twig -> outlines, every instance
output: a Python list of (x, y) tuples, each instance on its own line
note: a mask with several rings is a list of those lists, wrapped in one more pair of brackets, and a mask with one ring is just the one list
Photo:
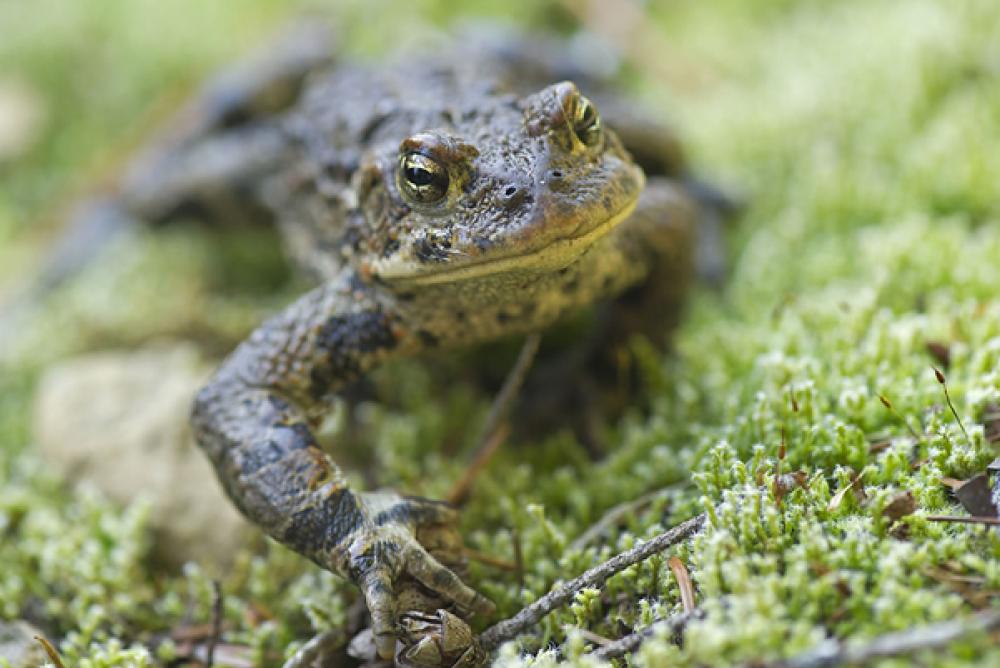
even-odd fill
[(519, 587), (524, 588), (524, 563), (521, 536), (518, 529), (515, 525), (511, 530), (511, 535), (514, 558)]
[(879, 636), (860, 646), (848, 646), (844, 641), (826, 640), (813, 649), (798, 656), (772, 662), (752, 662), (744, 665), (756, 668), (828, 668), (841, 665), (866, 665), (880, 658), (898, 657), (925, 650), (942, 649), (965, 636), (980, 632), (989, 632), (1000, 629), (1000, 610), (988, 610), (964, 619), (950, 620), (942, 623), (926, 625)]
[(460, 478), (453, 486), (447, 497), (447, 501), (453, 505), (461, 505), (467, 498), (475, 479), (509, 435), (510, 429), (506, 424), (502, 424), (483, 441), (478, 446), (471, 462), (467, 467)]
[(947, 385), (946, 379), (943, 373), (935, 367), (932, 367), (937, 380), (942, 387), (945, 395), (946, 401), (950, 409), (952, 414), (956, 420), (967, 441), (971, 445), (973, 443), (952, 401)]
[(568, 550), (581, 550), (599, 538), (609, 529), (618, 523), (622, 518), (663, 497), (668, 496), (670, 492), (676, 489), (679, 485), (671, 485), (647, 493), (635, 499), (617, 505), (608, 510), (598, 521), (590, 526), (582, 533), (568, 546)]
[(467, 496), (475, 478), (506, 438), (509, 430), (502, 424), (533, 363), (541, 341), (541, 335), (533, 332), (525, 340), (513, 367), (507, 376), (493, 403), (485, 421), (469, 466), (461, 478), (454, 486), (448, 496), (449, 503), (459, 505)]
[(882, 394), (878, 395), (880, 401), (886, 409), (901, 421), (915, 441), (919, 443), (923, 440), (917, 432), (913, 428), (905, 417), (899, 413), (889, 399)]
[(344, 642), (345, 635), (342, 629), (330, 629), (315, 636), (304, 645), (291, 657), (283, 664), (283, 668), (312, 668), (315, 661), (321, 657), (330, 653)]
[(524, 631), (538, 624), (541, 619), (558, 607), (570, 602), (577, 592), (585, 588), (599, 586), (612, 576), (630, 566), (687, 539), (702, 527), (707, 517), (703, 513), (589, 570), (572, 580), (557, 587), (541, 598), (523, 609), (513, 617), (498, 623), (484, 631), (479, 639), (483, 649), (488, 652), (493, 651), (503, 642), (514, 638)]
[(53, 664), (57, 668), (66, 668), (58, 652), (49, 640), (43, 636), (39, 635), (34, 635), (32, 638), (42, 645), (43, 649)]
[(210, 621), (209, 623), (185, 626), (183, 626), (170, 630), (169, 637), (175, 642), (198, 642), (208, 637), (212, 631), (212, 625)]
[(995, 525), (1000, 525), (1000, 518), (996, 517), (982, 516), (959, 516), (937, 515), (928, 515), (923, 518), (929, 521), (978, 524)]
[(498, 569), (513, 572), (518, 571), (518, 564), (498, 557), (465, 547), (462, 551), (464, 555), (470, 559)]
[(641, 644), (645, 640), (657, 633), (663, 633), (671, 637), (678, 636), (690, 620), (700, 617), (699, 611), (693, 611), (676, 614), (666, 619), (659, 620), (647, 627), (597, 649), (590, 655), (602, 661), (609, 661), (635, 651)]
[(513, 400), (523, 384), (525, 378), (533, 363), (541, 342), (541, 334), (533, 333), (526, 337), (513, 367), (507, 376), (491, 408), (483, 427), (480, 438), (480, 442), (484, 442), (496, 430), (508, 411)]
[(220, 638), (221, 633), (223, 606), (223, 595), (221, 586), (218, 580), (212, 580), (213, 596), (212, 625), (206, 651), (205, 668), (212, 668), (214, 661), (214, 655), (216, 646)]
[(587, 629), (580, 629), (579, 632), (582, 637), (588, 642), (601, 647), (607, 646), (615, 642), (610, 639), (593, 632)]
[(786, 450), (785, 429), (783, 424), (781, 427), (781, 437), (779, 447), (775, 473), (772, 485), (772, 493), (779, 508), (783, 505), (783, 498), (785, 491), (784, 487), (780, 485), (780, 481), (784, 462), (786, 455)]

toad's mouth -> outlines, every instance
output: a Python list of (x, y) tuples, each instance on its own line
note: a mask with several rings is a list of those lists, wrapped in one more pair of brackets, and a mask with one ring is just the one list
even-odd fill
[(429, 271), (427, 266), (414, 263), (389, 264), (374, 269), (380, 279), (394, 283), (404, 283), (408, 286), (421, 286), (461, 282), (492, 275), (520, 271), (532, 271), (541, 272), (557, 270), (567, 266), (580, 257), (583, 252), (622, 223), (633, 213), (638, 200), (637, 196), (617, 212), (595, 225), (591, 225), (581, 234), (553, 240), (541, 247), (523, 253), (508, 255), (459, 264), (454, 266), (440, 265)]

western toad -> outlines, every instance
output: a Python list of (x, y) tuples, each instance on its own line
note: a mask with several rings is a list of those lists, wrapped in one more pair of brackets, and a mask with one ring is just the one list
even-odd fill
[(512, 334), (538, 331), (580, 307), (620, 297), (620, 325), (661, 335), (691, 275), (699, 245), (694, 231), (714, 230), (712, 197), (688, 178), (677, 142), (669, 131), (618, 97), (601, 77), (567, 60), (560, 44), (522, 37), (440, 55), (417, 54), (380, 67), (332, 61), (324, 34), (303, 28), (263, 59), (252, 59), (209, 84), (154, 146), (134, 162), (100, 216), (158, 222), (195, 212), (209, 219), (238, 224), (263, 218), (278, 224), (294, 259), (316, 277), (318, 286), (262, 325), (228, 357), (195, 401), (192, 420), (198, 442), (212, 460), (225, 491), (246, 516), (288, 547), (359, 584), (369, 607), (378, 653), (390, 658), (395, 645), (397, 583), (413, 579), (464, 610), (488, 614), (494, 607), (431, 553), (431, 544), (456, 526), (457, 512), (445, 503), (386, 492), (355, 492), (313, 435), (317, 422), (341, 389), (392, 357), (465, 346)]

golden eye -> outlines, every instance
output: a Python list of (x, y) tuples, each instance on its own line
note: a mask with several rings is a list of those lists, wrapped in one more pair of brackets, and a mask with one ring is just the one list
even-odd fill
[(411, 152), (400, 156), (398, 179), (399, 187), (407, 196), (420, 203), (433, 203), (445, 196), (448, 190), (449, 176), (444, 166), (431, 158), (419, 153)]
[(585, 145), (592, 147), (596, 146), (600, 142), (601, 136), (601, 120), (596, 108), (586, 97), (580, 96), (575, 107), (574, 122), (573, 128), (576, 135)]

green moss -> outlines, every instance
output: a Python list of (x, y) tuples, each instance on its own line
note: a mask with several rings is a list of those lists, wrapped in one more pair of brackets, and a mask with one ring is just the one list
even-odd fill
[[(629, 415), (609, 437), (615, 449), (596, 463), (566, 434), (503, 450), (479, 479), (463, 520), (473, 548), (513, 562), (519, 545), (524, 578), (473, 563), (473, 580), (508, 615), (564, 580), (680, 519), (709, 510), (706, 531), (674, 551), (689, 567), (705, 617), (687, 627), (683, 649), (654, 638), (629, 660), (638, 665), (715, 665), (795, 654), (832, 634), (852, 641), (972, 612), (961, 591), (939, 577), (944, 568), (988, 591), (1000, 588), (1000, 537), (980, 527), (927, 522), (926, 514), (963, 512), (945, 493), (941, 477), (970, 477), (998, 455), (978, 421), (990, 404), (1000, 401), (1000, 233), (1000, 155), (988, 138), (1000, 135), (1000, 6), (990, 0), (780, 1), (649, 4), (649, 26), (670, 38), (647, 60), (672, 59), (672, 88), (640, 76), (639, 91), (676, 117), (700, 170), (746, 193), (747, 212), (731, 234), (731, 272), (724, 292), (698, 291), (669, 355), (663, 357), (638, 342), (634, 353), (651, 386), (650, 415)], [(143, 507), (115, 508), (92, 493), (66, 490), (30, 453), (27, 409), (37, 371), (55, 357), (98, 346), (135, 345), (165, 333), (198, 341), (218, 355), (296, 290), (263, 237), (232, 244), (203, 231), (180, 229), (128, 239), (54, 298), (25, 332), (23, 348), (7, 352), (0, 381), (0, 615), (37, 618), (74, 666), (158, 665), (173, 651), (164, 631), (211, 618), (212, 582), (195, 564), (180, 574), (154, 572), (146, 556), (150, 538)], [(4, 41), (0, 58), (18, 62), (49, 104), (51, 133), (4, 178), (0, 196), (0, 255), (16, 266), (38, 242), (19, 232), (126, 128), (135, 127), (164, 88), (191, 83), (287, 11), (276, 2), (206, 3), (89, 2), (38, 10), (34, 30)], [(387, 384), (396, 404), (361, 411), (364, 433), (374, 445), (380, 483), (431, 496), (444, 495), (459, 476), (487, 400), (463, 385), (446, 389), (419, 364), (399, 364)], [(271, 544), (260, 554), (244, 554), (225, 582), (227, 641), (250, 646), (261, 665), (274, 665), (315, 630), (342, 624), (354, 593), (349, 586)], [(590, 665), (583, 629), (609, 637), (680, 609), (679, 593), (663, 557), (634, 566), (543, 620), (540, 634), (502, 649), (499, 666)], [(388, 39), (425, 37), (433, 29), (394, 5), (384, 21), (362, 21), (350, 47), (372, 54)], [(599, 544), (575, 549), (571, 542), (611, 507), (667, 485), (670, 493), (627, 519)], [(937, 665), (992, 665), (1000, 656), (986, 637), (974, 637), (933, 658)], [(927, 343), (948, 345), (947, 383), (967, 436), (948, 409)], [(881, 511), (900, 491), (912, 492), (919, 510), (894, 525)], [(523, 20), (566, 20), (560, 10), (525, 1)], [(771, 481), (782, 471), (801, 471), (801, 485), (776, 497)], [(371, 10), (371, 3), (350, 2), (334, 10), (346, 26)], [(452, 19), (447, 3), (427, 0), (418, 7), (437, 20)], [(217, 40), (221, 26), (238, 26), (238, 40)], [(849, 491), (830, 503), (859, 474), (864, 497)], [(483, 3), (478, 13), (503, 11), (498, 3)]]

